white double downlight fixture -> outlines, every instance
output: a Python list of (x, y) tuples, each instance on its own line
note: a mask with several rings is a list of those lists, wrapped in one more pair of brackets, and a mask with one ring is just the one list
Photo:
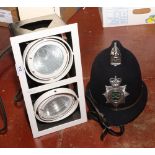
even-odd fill
[(29, 77), (35, 81), (41, 83), (49, 83), (57, 81), (61, 79), (67, 74), (71, 67), (73, 62), (73, 53), (71, 48), (67, 42), (63, 39), (61, 37), (53, 36), (52, 37), (44, 38), (36, 40), (30, 43), (26, 48), (23, 55), (23, 58), (25, 70)]
[[(54, 36), (35, 40), (28, 44), (24, 51), (23, 58), (24, 65), (26, 73), (27, 73), (30, 78), (37, 82), (46, 84), (47, 83), (55, 82), (63, 78), (68, 73), (71, 68), (73, 61), (73, 52), (71, 48), (67, 42), (63, 39), (61, 37)], [(78, 100), (76, 95), (73, 90), (66, 88), (56, 88), (58, 89), (51, 90), (43, 94), (38, 98), (34, 104), (34, 108), (35, 114), (37, 119), (43, 122), (48, 122), (46, 123), (55, 122), (61, 120), (67, 117), (73, 113), (76, 109), (78, 105)]]
[(52, 14), (48, 16), (42, 16), (35, 18), (25, 20), (10, 24), (10, 29), (12, 33), (12, 37), (10, 38), (16, 65), (16, 67), (20, 82), (26, 107), (27, 112), (30, 124), (32, 131), (34, 139), (35, 138), (51, 133), (70, 127), (83, 123), (87, 121), (86, 109), (82, 71), (82, 70), (79, 41), (78, 28), (77, 23), (66, 25), (59, 16), (55, 14)]

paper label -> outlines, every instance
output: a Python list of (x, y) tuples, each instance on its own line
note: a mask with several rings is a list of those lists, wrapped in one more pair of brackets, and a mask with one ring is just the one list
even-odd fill
[(106, 8), (104, 14), (104, 18), (106, 22), (105, 24), (108, 25), (115, 25), (128, 24), (128, 8)]
[(0, 9), (0, 22), (9, 23), (13, 23), (13, 21), (11, 11), (5, 10)]

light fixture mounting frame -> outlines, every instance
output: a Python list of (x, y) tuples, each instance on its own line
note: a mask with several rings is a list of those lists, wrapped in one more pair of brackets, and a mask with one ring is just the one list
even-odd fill
[[(13, 53), (15, 61), (16, 70), (18, 75), (24, 99), (27, 112), (33, 136), (35, 138), (67, 128), (73, 126), (83, 123), (87, 121), (86, 108), (84, 90), (83, 79), (82, 70), (81, 59), (79, 43), (78, 28), (78, 27), (77, 23), (73, 23), (75, 24), (64, 25), (52, 28), (43, 29), (43, 30), (29, 32), (24, 34), (15, 36), (10, 38)], [(61, 79), (58, 81), (42, 85), (36, 86), (38, 87), (29, 88), (28, 81), (24, 67), (23, 57), (22, 57), (20, 45), (22, 43), (32, 41), (37, 39), (44, 38), (51, 36), (68, 33), (68, 32), (71, 33), (72, 42), (72, 46), (74, 59), (75, 72), (75, 76), (66, 78), (67, 79)], [(37, 123), (37, 120), (35, 116), (34, 107), (32, 101), (31, 95), (42, 92), (50, 90), (71, 84), (73, 84), (74, 83), (78, 84), (77, 85), (77, 89), (79, 105), (80, 113), (81, 116), (80, 119), (75, 120), (52, 127), (43, 130), (39, 130)]]

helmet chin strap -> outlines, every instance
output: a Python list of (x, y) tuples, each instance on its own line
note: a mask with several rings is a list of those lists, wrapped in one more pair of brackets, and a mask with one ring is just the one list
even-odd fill
[(89, 110), (88, 115), (88, 119), (92, 119), (98, 122), (99, 122), (99, 123), (103, 129), (103, 130), (100, 136), (100, 139), (103, 140), (104, 138), (108, 133), (114, 136), (119, 136), (123, 135), (123, 134), (125, 130), (124, 125), (117, 126), (115, 127), (119, 128), (119, 131), (116, 131), (111, 128), (113, 127), (110, 127), (110, 125), (107, 121), (104, 115), (101, 113), (99, 111), (95, 105), (94, 102), (96, 101), (94, 101), (91, 93), (89, 89), (88, 92), (89, 90), (88, 94), (89, 92), (90, 98), (87, 94), (86, 97), (87, 101), (92, 105), (89, 106), (93, 107), (93, 109), (91, 108), (93, 110)]

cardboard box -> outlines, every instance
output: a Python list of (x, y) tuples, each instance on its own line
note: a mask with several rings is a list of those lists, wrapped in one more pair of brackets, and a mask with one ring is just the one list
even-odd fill
[(66, 22), (76, 13), (79, 8), (77, 7), (18, 7), (19, 14), (20, 20), (25, 20), (34, 18), (38, 17), (45, 16), (52, 14), (56, 14), (61, 17), (64, 22)]
[[(53, 14), (55, 13), (61, 17), (63, 21), (67, 23), (68, 20), (77, 12), (79, 8), (77, 7), (17, 7), (19, 8), (13, 7), (3, 7), (1, 8), (0, 9), (4, 12), (0, 12), (1, 13), (0, 15), (6, 17), (6, 19), (4, 20), (0, 20), (0, 26), (2, 26), (7, 27), (9, 23), (16, 22), (20, 20), (25, 20), (34, 18), (48, 15)], [(12, 22), (11, 20), (12, 17)]]
[(101, 18), (103, 23), (103, 27), (107, 27), (124, 26), (134, 25), (147, 24), (151, 24), (155, 23), (155, 8), (128, 8), (124, 7), (120, 8), (115, 7), (108, 7), (106, 8), (102, 8), (101, 13)]
[(1, 7), (0, 10), (0, 16), (1, 14), (0, 22), (0, 26), (7, 27), (8, 27), (9, 22), (10, 23), (19, 21), (19, 19), (18, 12), (16, 7)]
[(58, 7), (18, 7), (19, 16), (21, 21), (24, 20), (35, 18), (43, 16), (47, 16), (53, 14), (58, 14), (56, 15), (60, 16), (60, 8)]
[(63, 20), (63, 21), (67, 23), (70, 18), (81, 8), (78, 7), (61, 7), (60, 10), (61, 17)]

